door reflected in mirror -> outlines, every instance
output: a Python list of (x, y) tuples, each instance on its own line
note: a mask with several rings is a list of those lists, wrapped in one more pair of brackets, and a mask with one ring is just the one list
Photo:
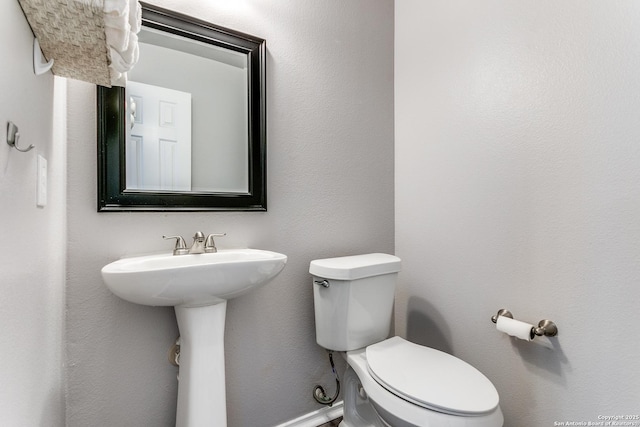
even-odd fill
[(140, 57), (138, 64), (128, 73), (127, 89), (98, 87), (99, 187), (98, 211), (173, 210), (266, 210), (266, 153), (265, 44), (264, 40), (157, 7), (142, 3), (143, 26), (139, 35)]
[(191, 113), (192, 101), (191, 93), (183, 92), (162, 87), (137, 82), (129, 81), (126, 88), (126, 97), (128, 101), (127, 128), (131, 130), (127, 133), (125, 162), (126, 166), (126, 190), (174, 191), (192, 191), (192, 117)]

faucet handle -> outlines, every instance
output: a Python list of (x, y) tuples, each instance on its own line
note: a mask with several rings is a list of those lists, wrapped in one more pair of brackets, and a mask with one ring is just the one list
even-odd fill
[(207, 236), (205, 243), (205, 253), (216, 253), (217, 249), (215, 245), (214, 237), (221, 237), (226, 236), (226, 233), (212, 233)]
[(183, 237), (178, 235), (176, 236), (162, 236), (164, 240), (176, 238), (176, 243), (173, 252), (174, 255), (183, 255), (188, 254), (189, 251), (186, 245), (186, 243)]

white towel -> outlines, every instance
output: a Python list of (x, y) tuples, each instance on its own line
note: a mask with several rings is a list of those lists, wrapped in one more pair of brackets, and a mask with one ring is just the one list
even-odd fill
[(121, 16), (129, 12), (130, 7), (129, 0), (104, 0), (103, 11), (106, 14), (114, 13)]
[(104, 0), (103, 10), (104, 16), (105, 34), (110, 58), (110, 62), (109, 66), (112, 85), (123, 86), (126, 84), (126, 72), (130, 70), (138, 61), (139, 51), (137, 34), (140, 30), (141, 26), (141, 7), (138, 0)]
[(130, 0), (129, 23), (131, 27), (131, 31), (136, 34), (140, 33), (141, 25), (141, 16), (142, 12), (140, 3), (136, 0)]
[(103, 16), (106, 39), (107, 44), (118, 51), (124, 51), (128, 48), (129, 38), (129, 31), (131, 31), (131, 26), (129, 20), (129, 0), (120, 0), (126, 4), (126, 9), (117, 11), (113, 10), (107, 12), (107, 4), (105, 1), (105, 10)]
[(127, 50), (129, 46), (130, 38), (130, 26), (127, 22), (123, 27), (119, 28), (112, 26), (105, 26), (105, 33), (107, 45), (112, 48), (119, 52), (122, 52)]
[(110, 77), (112, 87), (113, 86), (119, 86), (126, 87), (127, 79), (127, 73), (121, 73), (117, 71), (112, 67), (109, 67)]
[(139, 55), (139, 51), (138, 38), (136, 34), (130, 33), (130, 38), (127, 50), (123, 51), (118, 51), (111, 47), (110, 46), (111, 65), (114, 69), (120, 72), (126, 72), (133, 68), (133, 66), (137, 63)]

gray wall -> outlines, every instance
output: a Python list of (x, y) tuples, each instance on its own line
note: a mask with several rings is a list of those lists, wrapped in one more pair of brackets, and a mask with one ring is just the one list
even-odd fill
[(229, 303), (226, 324), (227, 380), (229, 426), (271, 426), (319, 408), (310, 395), (317, 382), (333, 387), (326, 352), (315, 344), (312, 297), (308, 265), (311, 259), (377, 251), (394, 251), (393, 170), (393, 1), (381, 0), (303, 2), (285, 1), (265, 3), (255, 0), (239, 1), (161, 1), (154, 3), (267, 39), (268, 55), (268, 213), (96, 213), (96, 160), (95, 85), (69, 81), (67, 344), (68, 358), (68, 426), (100, 425), (173, 426), (176, 400), (176, 369), (167, 363), (167, 351), (178, 334), (172, 309), (137, 306), (113, 297), (100, 280), (100, 267), (126, 254), (172, 249), (171, 244), (161, 239), (162, 234), (181, 234), (188, 237), (195, 231), (228, 233), (217, 241), (220, 248), (253, 247), (279, 251), (289, 256), (288, 264), (275, 282)]
[[(529, 427), (552, 426), (556, 421), (597, 422), (599, 416), (639, 413), (640, 383), (638, 325), (640, 321), (640, 167), (640, 106), (639, 3), (631, 1), (504, 2), (402, 0), (395, 3), (396, 137), (396, 249), (404, 264), (396, 307), (398, 332), (414, 341), (429, 344), (458, 355), (488, 375), (500, 393), (507, 426)], [(489, 319), (501, 307), (509, 308), (519, 319), (532, 323), (546, 317), (556, 321), (560, 331), (551, 348), (519, 341), (497, 332)]]
[[(2, 63), (0, 74), (0, 215), (2, 243), (0, 253), (0, 339), (4, 347), (0, 361), (0, 412), (3, 426), (64, 426), (63, 339), (65, 236), (65, 196), (64, 173), (66, 161), (64, 147), (64, 89), (61, 97), (58, 85), (54, 91), (54, 79), (51, 73), (38, 77), (33, 74), (33, 36), (17, 1), (0, 2), (0, 56)], [(39, 153), (48, 160), (48, 205), (43, 208), (36, 207), (36, 160)], [(25, 147), (32, 143), (37, 147), (27, 153), (20, 153), (6, 144), (6, 130), (9, 119), (17, 124), (21, 135), (19, 145)], [(64, 80), (58, 80), (57, 84), (64, 84)]]

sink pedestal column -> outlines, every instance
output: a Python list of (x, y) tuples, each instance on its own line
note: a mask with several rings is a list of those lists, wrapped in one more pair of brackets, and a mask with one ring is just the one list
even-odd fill
[(175, 311), (180, 334), (180, 358), (178, 396), (176, 420), (176, 427), (187, 427), (210, 426), (227, 427), (226, 405), (224, 346), (224, 337), (226, 306), (226, 301), (213, 305), (194, 307), (176, 306)]

